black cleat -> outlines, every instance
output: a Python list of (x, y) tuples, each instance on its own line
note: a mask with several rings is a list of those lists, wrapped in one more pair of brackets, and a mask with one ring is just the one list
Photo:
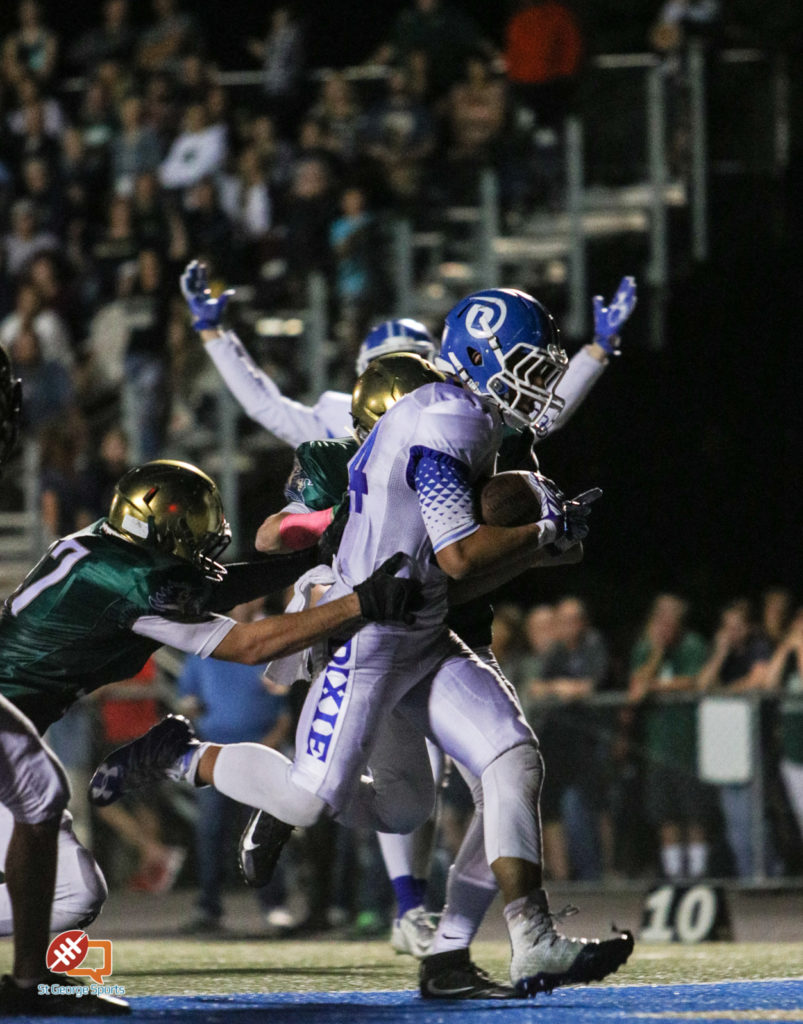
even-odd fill
[(420, 961), (419, 980), (420, 995), (425, 999), (443, 999), (456, 1000), (479, 999), (491, 999), (495, 1000), (517, 998), (517, 992), (513, 987), (496, 983), (487, 973), (472, 962), (467, 948), (426, 956)]
[(271, 879), (280, 855), (294, 828), (265, 811), (255, 810), (252, 814), (239, 842), (238, 861), (240, 872), (246, 884), (256, 888), (266, 885)]
[(89, 799), (93, 805), (103, 807), (115, 802), (128, 792), (168, 778), (181, 779), (186, 772), (190, 758), (182, 765), (177, 764), (183, 754), (190, 754), (199, 744), (189, 720), (182, 716), (169, 715), (139, 738), (113, 751), (97, 768), (90, 782)]
[[(64, 990), (81, 987), (69, 977), (63, 975), (48, 973), (41, 983), (30, 988), (20, 988), (10, 975), (4, 975), (0, 981), (0, 1017), (11, 1016), (40, 1017), (93, 1017), (131, 1014), (131, 1007), (126, 1001), (115, 997), (88, 992), (77, 995)], [(51, 994), (51, 990), (55, 985), (56, 991)]]

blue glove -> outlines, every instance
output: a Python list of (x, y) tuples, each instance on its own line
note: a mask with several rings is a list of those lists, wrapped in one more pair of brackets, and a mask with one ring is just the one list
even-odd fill
[(631, 315), (637, 301), (635, 277), (627, 276), (622, 279), (609, 306), (603, 305), (603, 297), (598, 295), (592, 298), (594, 318), (595, 341), (607, 354), (619, 354), (619, 330)]
[(194, 260), (188, 264), (180, 278), (180, 288), (189, 308), (194, 329), (198, 331), (219, 327), (229, 300), (234, 293), (233, 289), (225, 291), (217, 298), (212, 297), (208, 284), (208, 269), (204, 263)]

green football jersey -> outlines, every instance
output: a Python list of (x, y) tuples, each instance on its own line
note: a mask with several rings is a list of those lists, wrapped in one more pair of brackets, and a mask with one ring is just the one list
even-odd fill
[(185, 624), (221, 621), (203, 610), (211, 588), (199, 570), (173, 556), (145, 550), (114, 533), (103, 519), (83, 530), (55, 542), (4, 604), (0, 618), (0, 692), (18, 706), (42, 732), (84, 693), (137, 674), (154, 651), (164, 642), (132, 631), (138, 620), (156, 616), (179, 633), (190, 628)]
[(358, 441), (349, 437), (305, 442), (296, 449), (293, 469), (285, 489), (285, 495), (288, 500), (302, 503), (312, 511), (320, 511), (339, 505), (348, 486), (348, 463), (359, 448)]

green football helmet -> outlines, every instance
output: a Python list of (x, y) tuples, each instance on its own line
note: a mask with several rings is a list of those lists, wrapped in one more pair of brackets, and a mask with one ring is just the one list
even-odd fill
[(404, 395), (427, 383), (444, 382), (447, 377), (420, 356), (412, 353), (393, 353), (373, 359), (358, 379), (352, 393), (351, 415), (355, 433), (360, 443), (364, 440), (382, 415)]
[(138, 545), (173, 555), (199, 568), (208, 579), (219, 580), (225, 573), (225, 568), (216, 561), (231, 541), (231, 530), (225, 517), (220, 492), (214, 481), (200, 469), (188, 463), (164, 459), (149, 462), (130, 470), (117, 482), (108, 517), (109, 524), (127, 540)]
[(21, 381), (14, 377), (10, 360), (4, 348), (0, 345), (0, 469), (12, 454), (18, 438), (21, 410)]

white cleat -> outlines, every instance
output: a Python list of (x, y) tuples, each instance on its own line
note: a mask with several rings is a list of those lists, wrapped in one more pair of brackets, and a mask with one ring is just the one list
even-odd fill
[(521, 995), (531, 996), (541, 992), (549, 992), (560, 986), (598, 981), (617, 970), (629, 957), (635, 944), (631, 932), (618, 932), (614, 937), (605, 940), (567, 937), (555, 929), (555, 921), (576, 912), (576, 908), (568, 908), (560, 914), (549, 913), (546, 892), (537, 889), (527, 900), (522, 909), (507, 920), (512, 948), (511, 981)]
[(428, 912), (422, 904), (409, 910), (399, 918), (394, 919), (391, 937), (391, 946), (397, 953), (410, 955), (418, 959), (428, 956), (437, 928), (438, 915), (434, 915)]

